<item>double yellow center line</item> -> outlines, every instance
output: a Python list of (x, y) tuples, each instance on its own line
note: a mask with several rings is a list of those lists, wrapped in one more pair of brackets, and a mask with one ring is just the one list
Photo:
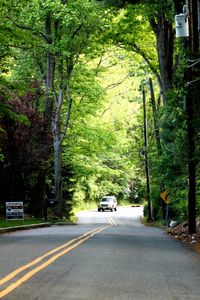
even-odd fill
[[(23, 271), (27, 270), (27, 273), (23, 275), (13, 283), (10, 283), (7, 287), (0, 291), (0, 299), (9, 294), (10, 293), (37, 273), (39, 272), (54, 262), (59, 258), (78, 246), (98, 233), (102, 231), (108, 227), (106, 226), (101, 226), (86, 233), (50, 251), (39, 257), (27, 264), (17, 269), (6, 276), (0, 280), (0, 286), (8, 282), (12, 279), (13, 279), (19, 274)], [(46, 257), (51, 256), (50, 258), (43, 262), (42, 262)], [(32, 267), (35, 266), (32, 270), (28, 270), (28, 269)], [(39, 264), (38, 267), (34, 265)]]
[(111, 225), (112, 226), (117, 226), (116, 222), (114, 221), (112, 217), (109, 216), (108, 218), (109, 222)]

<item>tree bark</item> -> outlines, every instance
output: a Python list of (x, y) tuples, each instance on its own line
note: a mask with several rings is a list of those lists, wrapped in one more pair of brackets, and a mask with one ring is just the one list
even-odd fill
[(47, 175), (43, 172), (39, 172), (37, 176), (37, 180), (36, 184), (33, 189), (31, 195), (31, 212), (34, 216), (35, 217), (44, 217), (45, 213), (45, 175)]
[[(192, 234), (196, 232), (196, 159), (195, 155), (196, 151), (196, 145), (195, 138), (196, 140), (195, 117), (195, 108), (196, 110), (195, 102), (198, 106), (199, 97), (198, 88), (192, 83), (196, 79), (194, 68), (189, 67), (187, 71), (188, 83), (188, 92), (186, 98), (186, 110), (188, 138), (188, 179), (189, 183), (188, 192), (188, 221), (189, 233)], [(197, 0), (189, 0), (189, 12), (190, 16), (189, 31), (190, 33), (188, 51), (189, 49), (189, 58), (194, 60), (198, 52), (199, 47), (198, 34), (198, 7)]]
[(198, 0), (197, 5), (198, 3), (198, 41), (200, 44), (200, 0)]
[(160, 135), (157, 119), (157, 111), (156, 107), (154, 91), (153, 86), (152, 80), (153, 79), (149, 78), (149, 82), (150, 94), (151, 95), (150, 97), (152, 110), (154, 123), (154, 129), (156, 141), (157, 151), (159, 157), (161, 153), (161, 148)]
[(174, 35), (172, 27), (172, 24), (168, 21), (166, 19), (164, 15), (159, 15), (156, 20), (151, 18), (150, 23), (150, 24), (156, 36), (157, 44), (157, 49), (159, 65), (161, 81), (161, 93), (163, 97), (163, 101), (166, 106), (167, 103), (167, 91), (171, 89), (172, 88), (173, 72), (173, 51)]
[(188, 145), (188, 217), (189, 233), (192, 234), (196, 232), (196, 171), (195, 150), (195, 136), (194, 115), (194, 101), (191, 88), (189, 86), (188, 91), (188, 93), (186, 97), (186, 112), (187, 116), (186, 117), (187, 123)]
[(53, 107), (53, 92), (55, 76), (55, 60), (54, 56), (51, 51), (50, 47), (52, 44), (52, 23), (51, 16), (49, 13), (46, 18), (45, 26), (46, 36), (47, 45), (46, 62), (46, 76), (45, 80), (46, 88), (46, 96), (45, 113), (45, 117), (47, 124), (48, 128), (50, 128), (52, 119)]
[(54, 173), (55, 179), (54, 177), (55, 187), (55, 197), (57, 205), (57, 215), (62, 218), (63, 214), (63, 207), (62, 186), (62, 156), (61, 135), (61, 109), (63, 102), (63, 87), (61, 84), (59, 91), (59, 96), (57, 101), (56, 102), (56, 108), (54, 121), (54, 125), (52, 131), (53, 135), (54, 155)]

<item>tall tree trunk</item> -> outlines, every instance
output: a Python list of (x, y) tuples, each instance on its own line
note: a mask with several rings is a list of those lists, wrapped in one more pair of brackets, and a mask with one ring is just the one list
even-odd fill
[[(188, 179), (189, 183), (188, 190), (188, 213), (189, 233), (192, 234), (196, 232), (196, 159), (195, 155), (196, 149), (195, 140), (196, 136), (195, 123), (195, 111), (196, 107), (195, 102), (198, 106), (199, 97), (198, 88), (192, 83), (196, 80), (196, 75), (193, 68), (189, 67), (187, 71), (188, 81), (188, 92), (186, 98), (187, 127), (188, 129)], [(189, 44), (188, 48), (189, 52), (189, 58), (193, 60), (196, 56), (198, 52), (199, 47), (198, 34), (198, 9), (197, 0), (189, 0), (190, 22), (189, 26), (190, 30)]]
[(57, 213), (59, 217), (63, 217), (63, 207), (62, 186), (62, 160), (61, 131), (61, 109), (63, 101), (63, 87), (61, 86), (60, 85), (59, 96), (56, 102), (56, 108), (54, 120), (54, 125), (52, 131), (53, 135), (54, 155), (54, 171), (55, 179), (54, 177), (55, 185), (55, 197), (57, 205)]
[(200, 44), (200, 0), (198, 0), (197, 5), (198, 3), (198, 40)]
[(45, 77), (46, 93), (46, 98), (45, 113), (45, 117), (48, 128), (50, 129), (52, 120), (53, 106), (53, 94), (55, 75), (55, 59), (50, 48), (52, 44), (52, 23), (51, 16), (49, 13), (46, 18), (45, 28), (46, 34), (47, 53), (46, 54), (46, 73)]
[(62, 187), (62, 152), (60, 142), (59, 133), (60, 128), (59, 127), (55, 129), (54, 136), (54, 172), (55, 180), (54, 178), (55, 184), (55, 197), (57, 206), (56, 213), (61, 219), (63, 215), (63, 206)]
[(31, 213), (36, 217), (44, 217), (45, 213), (45, 173), (43, 172), (39, 172), (37, 176), (37, 181), (32, 191), (31, 196)]
[(52, 28), (52, 18), (50, 12), (46, 17), (45, 23), (46, 41), (47, 48), (46, 53), (46, 71), (43, 75), (45, 81), (46, 95), (46, 99), (44, 115), (45, 118), (47, 131), (52, 131), (53, 136), (54, 156), (54, 171), (55, 197), (59, 207), (56, 214), (61, 215), (62, 208), (60, 208), (61, 204), (60, 203), (62, 198), (60, 195), (61, 186), (60, 188), (61, 183), (58, 184), (59, 180), (61, 182), (61, 152), (59, 138), (60, 134), (59, 121), (55, 120), (54, 124), (54, 128), (52, 128), (53, 121), (54, 117), (53, 113), (54, 111), (54, 99), (55, 91), (54, 93), (55, 70), (55, 58), (52, 52), (51, 47), (53, 43), (52, 36), (53, 31)]
[(191, 234), (196, 232), (196, 172), (195, 145), (195, 134), (194, 113), (194, 104), (193, 93), (190, 87), (188, 87), (188, 92), (186, 98), (187, 129), (188, 139), (188, 213), (189, 229), (189, 233)]
[(157, 111), (156, 107), (154, 91), (153, 86), (152, 80), (150, 77), (149, 80), (150, 96), (152, 110), (154, 123), (154, 129), (156, 141), (157, 151), (159, 157), (161, 153), (161, 148), (160, 135), (157, 119)]
[[(66, 133), (69, 121), (72, 101), (70, 93), (68, 89), (68, 111), (67, 118), (64, 129), (64, 133), (61, 134), (61, 110), (64, 98), (64, 93), (66, 89), (67, 84), (64, 84), (63, 66), (63, 62), (62, 58), (57, 56), (55, 61), (54, 55), (51, 50), (51, 46), (55, 43), (55, 41), (59, 42), (60, 38), (60, 33), (61, 25), (57, 19), (54, 23), (49, 13), (46, 18), (46, 41), (47, 45), (46, 70), (45, 82), (46, 88), (46, 102), (45, 111), (46, 123), (48, 128), (52, 130), (53, 137), (54, 157), (54, 173), (55, 193), (55, 197), (57, 204), (57, 208), (56, 212), (59, 217), (63, 217), (63, 212), (64, 204), (63, 206), (62, 187), (62, 143)], [(65, 76), (65, 81), (69, 80), (73, 67), (73, 60), (70, 60), (70, 62), (67, 62), (67, 68)], [(57, 72), (59, 88), (58, 95), (55, 91), (55, 67)], [(54, 34), (54, 40), (52, 40), (53, 32)], [(68, 1), (63, 0), (63, 4)]]
[(156, 20), (151, 18), (150, 23), (150, 24), (156, 36), (157, 44), (157, 49), (159, 65), (161, 81), (162, 86), (161, 93), (163, 97), (164, 104), (166, 105), (167, 103), (167, 91), (172, 88), (173, 72), (173, 52), (174, 34), (172, 26), (172, 24), (167, 20), (166, 19), (164, 15), (159, 15)]

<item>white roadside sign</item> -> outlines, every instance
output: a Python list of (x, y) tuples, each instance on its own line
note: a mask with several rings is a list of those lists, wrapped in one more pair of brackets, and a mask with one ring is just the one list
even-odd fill
[(6, 202), (6, 216), (7, 220), (20, 220), (18, 219), (24, 220), (24, 213), (23, 202)]

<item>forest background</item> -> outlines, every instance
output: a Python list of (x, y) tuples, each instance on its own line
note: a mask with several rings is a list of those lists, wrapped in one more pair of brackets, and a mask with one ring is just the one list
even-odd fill
[(135, 1), (55, 0), (7, 1), (1, 0), (0, 23), (0, 70), (0, 211), (4, 214), (6, 201), (24, 201), (26, 214), (44, 217), (48, 199), (54, 199), (55, 207), (48, 210), (60, 217), (73, 218), (75, 211), (95, 204), (101, 196), (108, 194), (116, 195), (120, 203), (126, 200), (130, 203), (147, 203), (145, 212), (151, 220), (168, 219), (184, 220), (189, 218), (191, 232), (195, 230), (195, 221), (200, 209), (199, 184), (200, 180), (199, 165), (199, 62), (199, 1), (189, 1), (190, 38), (176, 38), (175, 31), (174, 17), (182, 12), (185, 1), (162, 1), (152, 0)]

